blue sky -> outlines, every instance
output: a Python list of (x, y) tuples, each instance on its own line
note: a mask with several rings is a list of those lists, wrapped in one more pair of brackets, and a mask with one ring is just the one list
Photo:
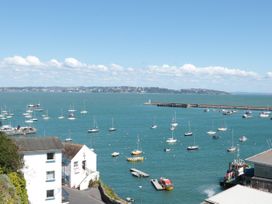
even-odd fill
[(220, 0), (160, 0), (79, 0), (75, 1), (59, 0), (34, 1), (30, 0), (5, 0), (0, 2), (0, 86), (58, 85), (63, 86), (79, 85), (92, 86), (101, 85), (105, 86), (110, 85), (157, 86), (176, 89), (183, 88), (210, 88), (228, 91), (271, 92), (272, 82), (272, 15), (271, 11), (272, 2), (268, 0)]

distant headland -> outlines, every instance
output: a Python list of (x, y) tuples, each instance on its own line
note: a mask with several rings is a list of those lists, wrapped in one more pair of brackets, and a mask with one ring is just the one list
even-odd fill
[(196, 94), (219, 95), (229, 95), (230, 93), (223, 91), (207, 89), (196, 88), (184, 89), (179, 89), (179, 90), (163, 88), (155, 87), (143, 87), (121, 86), (114, 86), (104, 87), (100, 86), (86, 87), (82, 86), (68, 87), (55, 86), (51, 86), (49, 87), (0, 87), (0, 92), (36, 92), (63, 93), (142, 93), (140, 94), (147, 93), (158, 93), (181, 94)]

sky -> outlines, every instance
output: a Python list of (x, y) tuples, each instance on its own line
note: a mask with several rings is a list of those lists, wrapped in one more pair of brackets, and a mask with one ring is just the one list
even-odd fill
[(235, 92), (249, 92), (272, 93), (272, 1), (268, 0), (123, 0), (50, 0), (43, 1), (30, 0), (0, 0), (0, 87), (17, 86), (119, 86), (123, 85), (134, 86), (151, 86), (175, 89), (192, 88), (204, 88)]

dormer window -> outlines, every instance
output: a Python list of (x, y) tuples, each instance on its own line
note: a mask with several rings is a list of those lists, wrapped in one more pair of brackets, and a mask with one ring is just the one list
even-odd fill
[(54, 161), (55, 159), (55, 153), (51, 152), (49, 153), (47, 153), (47, 162)]

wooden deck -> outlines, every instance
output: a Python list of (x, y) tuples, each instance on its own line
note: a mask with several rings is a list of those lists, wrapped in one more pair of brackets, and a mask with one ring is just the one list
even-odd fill
[(130, 171), (133, 173), (133, 172), (137, 174), (132, 174), (135, 175), (133, 176), (139, 175), (139, 177), (149, 177), (149, 174), (146, 173), (135, 168), (131, 168)]
[(161, 184), (159, 183), (157, 179), (152, 179), (150, 180), (156, 190), (163, 190), (163, 188)]

